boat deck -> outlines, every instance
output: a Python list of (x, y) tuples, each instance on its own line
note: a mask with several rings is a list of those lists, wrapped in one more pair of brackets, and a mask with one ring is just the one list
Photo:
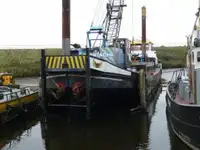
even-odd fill
[(180, 104), (192, 104), (194, 103), (190, 100), (186, 100), (180, 99), (182, 98), (178, 95), (180, 94), (176, 94), (176, 96), (175, 101)]

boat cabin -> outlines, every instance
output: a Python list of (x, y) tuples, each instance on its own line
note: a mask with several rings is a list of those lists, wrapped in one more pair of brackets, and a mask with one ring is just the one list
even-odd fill
[[(130, 48), (132, 56), (132, 61), (135, 62), (143, 62), (142, 49), (142, 41), (135, 41), (131, 43), (131, 47)], [(155, 49), (154, 51), (153, 43), (149, 41), (147, 41), (146, 44), (146, 50), (147, 62), (152, 62), (156, 64), (158, 64), (158, 59), (157, 57)]]
[[(141, 51), (142, 49), (142, 41), (133, 41), (131, 44), (131, 51), (134, 51), (132, 52), (137, 51)], [(146, 50), (149, 51), (155, 51), (153, 45), (153, 44), (151, 41), (147, 41), (146, 44)]]
[(194, 96), (194, 103), (196, 104), (200, 104), (200, 85), (197, 83), (200, 83), (200, 47), (196, 45), (195, 48), (194, 48), (188, 52), (187, 61), (188, 71), (189, 83), (192, 95)]

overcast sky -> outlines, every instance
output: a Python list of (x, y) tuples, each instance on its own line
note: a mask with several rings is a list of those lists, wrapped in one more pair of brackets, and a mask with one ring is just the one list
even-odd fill
[[(44, 45), (47, 47), (61, 47), (62, 38), (61, 34), (62, 24), (62, 11), (61, 0), (0, 0), (0, 47), (6, 47), (9, 45), (29, 45), (33, 47), (40, 45)], [(198, 0), (133, 0), (133, 16), (132, 13), (132, 0), (124, 0), (128, 6), (124, 9), (123, 18), (120, 35), (122, 37), (127, 37), (131, 39), (134, 33), (135, 38), (141, 38), (141, 8), (144, 4), (147, 8), (147, 38), (153, 41), (157, 45), (182, 45), (186, 44), (186, 35), (191, 33), (198, 5)], [(71, 0), (71, 43), (79, 43), (85, 46), (86, 36), (86, 32), (89, 28), (95, 12), (95, 10), (98, 0)], [(132, 25), (132, 17), (134, 23)]]

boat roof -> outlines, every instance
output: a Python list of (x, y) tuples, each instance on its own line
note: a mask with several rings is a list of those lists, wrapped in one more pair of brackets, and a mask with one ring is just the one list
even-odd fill
[[(157, 56), (155, 52), (153, 51), (146, 51), (146, 53), (148, 57), (157, 58)], [(132, 54), (135, 55), (133, 54), (140, 55), (142, 54), (142, 51), (132, 51), (131, 54)]]
[[(140, 40), (133, 40), (135, 41), (131, 42), (131, 45), (141, 45), (142, 43), (142, 41)], [(146, 41), (146, 44), (154, 44), (150, 41)]]

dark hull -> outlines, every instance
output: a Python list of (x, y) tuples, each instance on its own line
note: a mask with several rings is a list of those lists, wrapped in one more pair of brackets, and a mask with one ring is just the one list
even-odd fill
[[(132, 76), (125, 76), (113, 74), (102, 74), (101, 72), (93, 71), (92, 71), (90, 79), (91, 79), (91, 97), (93, 101), (97, 107), (102, 107), (102, 105), (106, 107), (108, 107), (116, 105), (122, 105), (131, 108), (129, 109), (134, 108), (138, 106), (139, 104), (139, 88), (138, 90), (139, 75), (136, 73), (132, 74)], [(48, 89), (52, 89), (56, 88), (54, 83), (64, 83), (67, 88), (66, 93), (64, 93), (72, 96), (70, 96), (72, 104), (73, 103), (84, 103), (85, 98), (86, 94), (85, 89), (87, 88), (85, 83), (86, 79), (84, 75), (69, 75), (67, 80), (66, 81), (66, 76), (54, 76), (48, 81), (47, 86)], [(67, 103), (66, 98), (63, 98), (66, 100), (54, 101), (57, 103)], [(53, 79), (53, 82), (50, 81)]]
[[(112, 73), (104, 73), (100, 71), (95, 71), (91, 69), (91, 74), (90, 78), (91, 84), (91, 89), (90, 89), (92, 105), (93, 105), (93, 110), (98, 113), (106, 112), (106, 110), (113, 110), (110, 108), (119, 109), (134, 110), (140, 107), (140, 92), (139, 85), (140, 80), (139, 73), (133, 72), (131, 76), (120, 75)], [(86, 79), (86, 75), (74, 75), (72, 74), (67, 76), (65, 75), (55, 75), (47, 78), (48, 101), (50, 108), (49, 106), (48, 112), (57, 113), (57, 110), (62, 111), (59, 113), (64, 114), (63, 111), (69, 112), (69, 109), (66, 109), (66, 107), (53, 107), (60, 105), (64, 106), (65, 105), (86, 105), (87, 101), (86, 100), (86, 88), (87, 88), (85, 83)], [(147, 74), (148, 78), (147, 79), (148, 83), (146, 87), (147, 91), (147, 101), (150, 102), (150, 101), (157, 91), (158, 87), (161, 82), (161, 70), (157, 70), (157, 75)], [(63, 94), (59, 99), (55, 100), (51, 93), (52, 91), (56, 91), (55, 83), (64, 83), (65, 88), (65, 92)], [(83, 112), (77, 113), (79, 111), (75, 108), (70, 107), (70, 113), (75, 112), (78, 114), (84, 114)]]
[(200, 148), (200, 137), (199, 139), (200, 131), (200, 106), (190, 105), (182, 105), (175, 102), (175, 101), (171, 99), (170, 94), (167, 90), (166, 99), (167, 106), (166, 111), (168, 117), (169, 123), (174, 132), (184, 143), (190, 147), (190, 148), (199, 150)]
[(168, 131), (170, 138), (169, 137), (171, 148), (171, 150), (191, 150), (191, 148), (190, 148), (179, 139), (181, 138), (178, 138), (176, 134), (175, 134), (170, 122), (170, 119), (167, 112), (167, 108), (166, 110), (166, 114), (167, 124)]

